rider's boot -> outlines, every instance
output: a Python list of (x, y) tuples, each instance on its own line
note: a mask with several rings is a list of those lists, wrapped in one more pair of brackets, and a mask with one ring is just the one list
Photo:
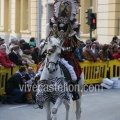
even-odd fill
[(72, 100), (74, 101), (79, 99), (80, 98), (78, 93), (76, 91), (72, 91)]

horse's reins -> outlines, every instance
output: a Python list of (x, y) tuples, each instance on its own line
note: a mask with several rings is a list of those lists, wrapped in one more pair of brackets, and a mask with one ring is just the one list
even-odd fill
[(48, 70), (49, 63), (50, 64), (54, 64), (55, 66), (55, 70), (52, 72), (54, 72), (58, 69), (57, 66), (59, 63), (58, 59), (56, 63), (54, 62), (49, 62), (48, 58), (47, 57), (47, 61), (46, 66)]

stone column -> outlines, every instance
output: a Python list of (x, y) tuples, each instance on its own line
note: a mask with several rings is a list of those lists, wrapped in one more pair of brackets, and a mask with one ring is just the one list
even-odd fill
[(119, 12), (119, 7), (120, 1), (118, 0), (98, 0), (98, 7), (97, 22), (97, 31), (98, 41), (103, 44), (106, 43), (107, 43), (107, 44), (111, 42), (113, 36), (118, 35), (118, 30), (119, 24), (118, 26)]
[(119, 15), (120, 10), (119, 12), (120, 8), (119, 9), (120, 5), (120, 0), (109, 0), (109, 8), (108, 23), (108, 37), (109, 41), (112, 40), (113, 35), (114, 36), (118, 36), (119, 34), (119, 19), (120, 13)]

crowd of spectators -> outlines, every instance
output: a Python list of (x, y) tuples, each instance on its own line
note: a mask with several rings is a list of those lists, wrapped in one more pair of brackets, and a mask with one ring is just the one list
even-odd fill
[(99, 42), (95, 39), (90, 40), (86, 40), (86, 42), (85, 43), (81, 41), (77, 44), (77, 47), (74, 53), (77, 60), (81, 62), (84, 62), (86, 60), (95, 62), (100, 60), (104, 61), (108, 61), (111, 60), (116, 59), (120, 60), (120, 42), (117, 36), (114, 36), (112, 40), (109, 44), (99, 44)]
[(22, 38), (19, 42), (18, 39), (16, 37), (12, 37), (11, 39), (11, 43), (10, 41), (9, 45), (6, 44), (4, 39), (0, 37), (0, 66), (3, 66), (8, 68), (13, 67), (17, 65), (26, 65), (27, 67), (31, 64), (35, 64), (33, 63), (38, 64), (39, 62), (39, 48), (37, 47), (36, 46), (35, 38), (34, 37), (30, 38), (29, 43), (28, 43), (23, 39)]
[[(34, 64), (38, 64), (38, 66), (45, 66), (43, 62), (41, 62), (43, 57), (45, 57), (45, 54), (40, 54), (42, 53), (41, 51), (43, 47), (44, 43), (44, 39), (42, 39), (39, 47), (40, 48), (36, 47), (36, 43), (35, 38), (31, 37), (28, 44), (23, 38), (19, 42), (17, 38), (14, 38), (16, 37), (11, 38), (11, 41), (9, 45), (6, 44), (4, 39), (0, 37), (0, 67), (3, 66), (7, 68), (9, 68), (14, 67), (19, 65), (22, 66), (27, 66), (27, 71), (25, 67), (21, 67), (18, 71), (8, 79), (6, 86), (6, 94), (12, 96), (12, 101), (19, 102), (21, 103), (22, 102), (27, 98), (30, 103), (32, 102), (31, 91), (25, 90), (27, 91), (22, 90), (21, 92), (20, 87), (20, 85), (25, 87), (26, 83), (28, 87), (28, 85), (32, 85), (32, 84), (34, 80), (39, 78), (39, 73), (40, 75), (42, 71), (42, 67), (40, 68), (36, 74), (34, 73), (33, 69), (34, 68), (29, 65)], [(95, 38), (91, 40), (86, 40), (85, 44), (83, 41), (77, 41), (76, 47), (74, 50), (74, 54), (76, 58), (79, 62), (83, 62), (86, 60), (96, 62), (101, 60), (106, 61), (116, 59), (120, 60), (120, 42), (118, 38), (119, 37), (114, 36), (110, 44), (103, 44), (105, 45), (99, 44), (99, 43)], [(29, 97), (24, 97), (27, 95)]]
[[(18, 39), (16, 37), (12, 37), (10, 42), (9, 45), (6, 44), (4, 39), (0, 37), (0, 67), (4, 66), (6, 68), (11, 68), (19, 65), (21, 66), (19, 70), (8, 79), (6, 84), (5, 89), (7, 96), (11, 96), (9, 100), (7, 101), (10, 102), (11, 100), (12, 104), (14, 102), (20, 103), (25, 102), (33, 103), (31, 91), (27, 90), (27, 89), (25, 90), (25, 86), (32, 85), (33, 81), (35, 78), (35, 74), (33, 70), (33, 67), (29, 66), (32, 64), (38, 64), (39, 62), (39, 49), (36, 45), (35, 39), (34, 37), (30, 38), (29, 43), (28, 43), (23, 39), (22, 38), (19, 42)], [(24, 87), (23, 90), (20, 90), (20, 86), (23, 87)]]
[[(40, 40), (43, 41), (39, 47), (36, 47), (36, 42), (34, 37), (30, 38), (29, 43), (28, 43), (23, 39), (22, 38), (19, 42), (17, 38), (13, 37), (12, 36), (11, 41), (9, 45), (6, 44), (4, 39), (0, 37), (0, 66), (9, 67), (13, 67), (17, 65), (24, 65), (29, 66), (29, 64), (38, 64), (41, 60), (43, 56), (44, 55), (41, 55), (42, 44), (44, 44), (44, 39)], [(110, 44), (99, 44), (99, 42), (94, 38), (91, 40), (86, 40), (85, 43), (82, 41), (78, 41), (76, 47), (75, 51), (74, 49), (74, 54), (76, 58), (79, 62), (83, 62), (86, 60), (95, 62), (100, 60), (107, 61), (115, 59), (120, 59), (120, 42), (117, 36), (114, 36)]]

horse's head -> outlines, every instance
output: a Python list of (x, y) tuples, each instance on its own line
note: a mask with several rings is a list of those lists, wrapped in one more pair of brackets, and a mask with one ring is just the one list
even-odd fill
[(59, 59), (61, 51), (61, 43), (60, 42), (57, 38), (51, 37), (50, 36), (47, 49), (46, 64), (47, 70), (48, 68), (49, 73), (53, 73), (53, 72), (57, 71), (58, 66), (59, 62)]

